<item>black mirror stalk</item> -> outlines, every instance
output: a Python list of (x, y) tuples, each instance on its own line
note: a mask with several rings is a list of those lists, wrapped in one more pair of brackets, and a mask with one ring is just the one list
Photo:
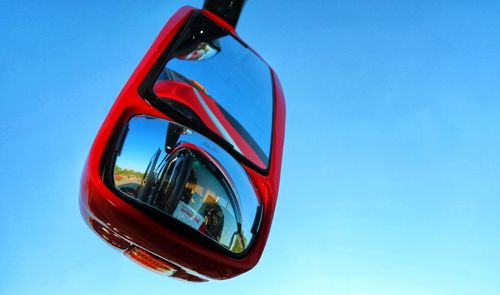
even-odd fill
[(245, 2), (247, 0), (205, 0), (203, 8), (212, 12), (223, 19), (235, 29)]

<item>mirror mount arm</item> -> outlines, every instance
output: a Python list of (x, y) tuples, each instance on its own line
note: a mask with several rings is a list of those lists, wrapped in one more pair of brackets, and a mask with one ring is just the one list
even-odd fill
[(204, 3), (203, 8), (215, 14), (221, 18), (234, 28), (236, 28), (237, 23), (242, 10), (246, 0), (205, 0)]

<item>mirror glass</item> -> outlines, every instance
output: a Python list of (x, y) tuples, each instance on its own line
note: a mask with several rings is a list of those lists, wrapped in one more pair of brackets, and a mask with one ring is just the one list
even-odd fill
[(271, 72), (266, 63), (252, 51), (230, 34), (201, 14), (193, 16), (173, 47), (171, 57), (162, 71), (153, 88), (158, 97), (169, 98), (169, 93), (158, 90), (166, 88), (159, 85), (167, 81), (174, 81), (189, 88), (190, 93), (182, 95), (183, 103), (191, 107), (204, 123), (223, 139), (233, 146), (233, 149), (261, 168), (265, 169), (269, 166), (273, 121), (273, 85)]
[(125, 196), (175, 219), (216, 242), (224, 248), (234, 253), (241, 253), (249, 246), (260, 221), (259, 204), (257, 195), (247, 174), (240, 164), (224, 150), (207, 138), (181, 125), (162, 119), (145, 116), (134, 116), (123, 130), (113, 171), (114, 186)]

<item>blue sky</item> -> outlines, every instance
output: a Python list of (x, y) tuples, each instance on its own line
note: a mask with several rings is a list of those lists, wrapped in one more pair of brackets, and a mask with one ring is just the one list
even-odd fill
[(287, 100), (287, 130), (281, 188), (273, 227), (264, 255), (255, 269), (233, 280), (203, 284), (191, 284), (168, 279), (143, 270), (106, 245), (86, 227), (78, 211), (79, 180), (83, 164), (95, 134), (118, 93), (170, 15), (185, 3), (200, 7), (202, 1), (0, 1), (0, 88), (0, 155), (2, 188), (0, 294), (163, 294), (175, 292), (181, 294), (273, 294), (287, 292), (291, 294), (500, 294), (500, 185), (497, 178), (500, 174), (500, 58), (500, 2), (484, 1), (248, 1), (237, 31), (272, 65), (281, 78)]

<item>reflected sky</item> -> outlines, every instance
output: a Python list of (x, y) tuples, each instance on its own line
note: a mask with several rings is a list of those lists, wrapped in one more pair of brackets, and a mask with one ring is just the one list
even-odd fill
[[(164, 146), (165, 142), (165, 133), (168, 125), (167, 121), (161, 120), (148, 120), (147, 128), (145, 128), (143, 123), (135, 120), (129, 121), (129, 133), (132, 129), (132, 136), (126, 136), (126, 144), (124, 144), (120, 155), (127, 155), (118, 157), (116, 164), (121, 167), (131, 169), (139, 172), (143, 172), (145, 171), (152, 156), (159, 148)], [(162, 147), (159, 159), (163, 159), (166, 154)]]

